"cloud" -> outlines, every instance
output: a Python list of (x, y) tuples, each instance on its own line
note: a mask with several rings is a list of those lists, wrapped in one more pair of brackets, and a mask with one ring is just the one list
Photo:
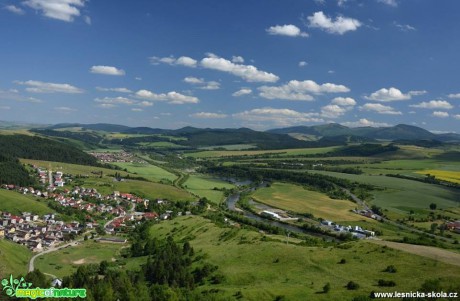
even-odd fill
[(338, 106), (338, 105), (331, 104), (329, 105), (323, 106), (321, 109), (321, 116), (327, 118), (337, 118), (345, 114), (349, 109)]
[(304, 67), (308, 65), (308, 63), (304, 61), (300, 61), (298, 64), (299, 67)]
[(6, 90), (8, 91), (2, 90), (0, 88), (0, 99), (12, 100), (20, 102), (40, 103), (42, 103), (42, 100), (32, 97), (25, 96), (20, 94), (18, 90), (14, 89)]
[(240, 56), (232, 56), (232, 61), (233, 63), (237, 63), (241, 64), (244, 63), (244, 58)]
[(190, 116), (195, 118), (208, 119), (220, 119), (225, 118), (228, 116), (225, 114), (214, 113), (206, 112), (198, 112), (200, 113), (191, 114)]
[(449, 94), (448, 97), (451, 98), (456, 99), (460, 99), (460, 93), (455, 93), (457, 94)]
[(139, 108), (132, 108), (131, 111), (136, 112), (140, 112), (145, 111), (143, 109)]
[(107, 103), (100, 103), (102, 104), (99, 104), (96, 106), (104, 109), (109, 109), (117, 107), (115, 104)]
[(304, 113), (289, 109), (279, 109), (268, 107), (263, 108), (258, 108), (237, 113), (232, 115), (234, 118), (242, 120), (246, 122), (268, 122), (273, 124), (277, 126), (289, 126), (295, 124), (299, 124), (309, 122), (324, 122), (324, 120), (320, 118), (318, 113)]
[(200, 86), (199, 87), (199, 89), (208, 90), (215, 90), (220, 89), (220, 83), (215, 81), (211, 81), (207, 82), (202, 78), (190, 77), (186, 77), (185, 79), (184, 77), (184, 82), (194, 85)]
[(308, 33), (302, 32), (297, 26), (290, 24), (288, 25), (280, 25), (272, 26), (267, 29), (266, 30), (267, 33), (271, 35), (279, 35), (293, 37), (308, 37)]
[(320, 85), (315, 82), (311, 80), (300, 81), (294, 80), (290, 80), (287, 84), (280, 86), (263, 86), (258, 88), (260, 92), (259, 95), (260, 96), (267, 99), (283, 99), (287, 100), (308, 101), (314, 100), (313, 96), (309, 95), (311, 93), (315, 94), (330, 93), (350, 92), (349, 88), (343, 85), (338, 85), (330, 83), (326, 83)]
[(333, 99), (331, 103), (336, 105), (343, 106), (354, 106), (356, 105), (356, 101), (352, 98), (350, 97), (337, 97)]
[(318, 12), (316, 12), (311, 16), (307, 17), (309, 23), (309, 27), (321, 29), (329, 33), (342, 35), (349, 31), (354, 31), (358, 29), (363, 24), (356, 19), (339, 16), (334, 20), (327, 16), (321, 11)]
[(202, 67), (209, 69), (216, 70), (228, 73), (240, 77), (249, 82), (275, 82), (279, 80), (279, 77), (271, 73), (259, 70), (255, 67), (251, 65), (236, 64), (226, 59), (214, 56), (209, 56), (202, 59), (200, 63)]
[(360, 107), (360, 110), (368, 111), (372, 111), (377, 113), (380, 114), (397, 115), (401, 115), (403, 114), (399, 111), (396, 111), (393, 107), (387, 106), (377, 103), (366, 103), (366, 104)]
[(100, 66), (93, 66), (89, 69), (91, 73), (109, 75), (117, 76), (121, 76), (125, 75), (125, 71), (112, 66), (104, 66), (98, 65)]
[(453, 108), (453, 107), (449, 102), (441, 100), (432, 100), (428, 102), (422, 102), (418, 104), (414, 105), (410, 105), (410, 107), (418, 108), (431, 109), (446, 109), (448, 110)]
[(394, 27), (395, 26), (400, 30), (404, 32), (412, 31), (416, 31), (416, 28), (408, 24), (400, 24), (395, 21), (393, 23)]
[(351, 127), (386, 127), (390, 126), (389, 124), (385, 123), (376, 122), (369, 120), (365, 118), (363, 118), (358, 121), (352, 122), (345, 122), (340, 124)]
[(232, 96), (236, 97), (240, 97), (246, 95), (248, 95), (252, 93), (252, 90), (249, 88), (243, 88), (233, 93)]
[(4, 9), (9, 11), (18, 15), (24, 15), (25, 13), (26, 12), (22, 9), (14, 5), (6, 5), (4, 8)]
[(432, 116), (440, 118), (445, 118), (449, 117), (449, 113), (448, 112), (438, 111), (434, 111), (432, 114)]
[(142, 101), (136, 104), (139, 106), (146, 107), (153, 106), (153, 103), (148, 101)]
[(112, 104), (123, 104), (130, 105), (135, 104), (135, 102), (134, 100), (123, 97), (105, 97), (103, 98), (95, 98), (94, 101), (99, 103)]
[(160, 64), (158, 63), (163, 63), (171, 65), (179, 65), (193, 68), (197, 66), (198, 61), (194, 59), (186, 56), (182, 56), (176, 59), (174, 56), (160, 58), (155, 56), (154, 56), (149, 58), (151, 64), (156, 65)]
[(24, 82), (20, 81), (15, 81), (14, 83), (27, 86), (26, 91), (34, 93), (64, 93), (73, 94), (82, 93), (85, 91), (69, 84), (64, 84), (44, 82), (31, 80), (29, 80)]
[(398, 5), (397, 1), (395, 0), (377, 0), (377, 2), (385, 4), (393, 7), (397, 7)]
[(377, 101), (388, 102), (393, 101), (408, 100), (412, 98), (412, 96), (418, 96), (427, 93), (426, 91), (410, 91), (406, 94), (402, 93), (399, 89), (392, 87), (388, 88), (390, 89), (383, 88), (373, 93), (369, 96), (365, 96), (366, 99), (371, 100)]
[(135, 93), (136, 98), (137, 97), (143, 99), (154, 101), (166, 101), (171, 104), (194, 104), (199, 102), (199, 99), (196, 97), (184, 95), (180, 93), (174, 91), (166, 93), (157, 94), (153, 92), (146, 90), (140, 90)]
[(25, 5), (42, 13), (46, 17), (63, 21), (68, 22), (73, 22), (74, 18), (80, 16), (80, 8), (84, 7), (86, 0), (28, 0), (21, 2)]
[(460, 120), (460, 114), (456, 114), (458, 115), (453, 115), (454, 118), (458, 120)]
[(72, 112), (77, 111), (77, 109), (63, 106), (59, 107), (55, 107), (54, 110), (64, 113), (68, 113)]
[(92, 23), (92, 21), (90, 17), (88, 16), (84, 16), (84, 20), (86, 24), (91, 25)]
[(119, 88), (110, 88), (96, 87), (96, 90), (104, 92), (110, 92), (127, 93), (132, 93), (132, 91), (126, 88), (121, 87)]

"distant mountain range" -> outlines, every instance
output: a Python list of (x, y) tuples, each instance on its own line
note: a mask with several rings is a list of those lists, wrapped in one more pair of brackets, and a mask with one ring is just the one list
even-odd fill
[[(157, 135), (184, 137), (186, 141), (175, 142), (183, 146), (196, 147), (211, 145), (244, 144), (253, 144), (261, 148), (290, 148), (336, 145), (352, 142), (370, 142), (378, 140), (399, 141), (406, 143), (417, 140), (430, 141), (428, 144), (434, 145), (438, 142), (460, 142), (460, 134), (451, 133), (445, 134), (436, 134), (416, 126), (401, 124), (390, 127), (363, 127), (351, 128), (335, 123), (311, 126), (299, 126), (273, 129), (266, 131), (257, 131), (247, 128), (236, 128), (221, 129), (186, 127), (174, 130), (145, 127), (132, 127), (115, 124), (100, 123), (94, 124), (62, 123), (49, 126), (45, 126), (40, 130), (34, 129), (33, 131), (49, 136), (55, 136), (81, 139), (68, 136), (73, 131), (80, 129), (87, 133), (84, 139), (89, 141), (89, 134), (98, 136), (93, 138), (93, 142), (103, 137), (97, 132), (111, 132), (131, 134), (156, 135), (156, 138), (145, 139), (145, 142), (163, 140)], [(129, 139), (133, 139), (132, 143), (140, 142), (142, 138), (125, 138), (122, 143), (130, 143)]]

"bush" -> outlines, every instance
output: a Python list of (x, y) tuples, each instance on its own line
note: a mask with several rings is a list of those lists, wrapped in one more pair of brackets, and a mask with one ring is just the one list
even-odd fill
[(355, 290), (359, 288), (359, 284), (357, 284), (357, 283), (353, 281), (349, 281), (346, 286), (347, 289), (350, 290)]
[(326, 283), (326, 285), (324, 285), (323, 289), (323, 293), (328, 293), (330, 290), (330, 283)]
[(346, 263), (346, 259), (342, 258), (339, 263), (340, 264), (345, 264)]
[(396, 286), (396, 283), (395, 282), (391, 280), (387, 280), (379, 279), (378, 282), (378, 286), (383, 287), (392, 287)]
[(397, 270), (396, 269), (393, 265), (389, 265), (384, 271), (385, 272), (392, 273), (396, 273)]

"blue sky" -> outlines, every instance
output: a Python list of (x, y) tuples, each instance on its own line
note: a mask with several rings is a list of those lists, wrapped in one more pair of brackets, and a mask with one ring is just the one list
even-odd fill
[(396, 0), (240, 0), (226, 1), (204, 0), (93, 1), (77, 0), (0, 0), (0, 31), (2, 42), (0, 49), (0, 120), (45, 123), (73, 122), (88, 123), (101, 122), (165, 128), (177, 128), (190, 125), (201, 127), (247, 127), (258, 129), (335, 122), (350, 126), (383, 126), (403, 123), (416, 125), (435, 131), (455, 131), (460, 125), (460, 84), (458, 75), (460, 64), (460, 23), (458, 19), (460, 1)]

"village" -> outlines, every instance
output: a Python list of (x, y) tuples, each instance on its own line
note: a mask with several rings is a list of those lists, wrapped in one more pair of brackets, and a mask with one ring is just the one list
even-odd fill
[[(21, 187), (13, 185), (2, 185), (0, 189), (4, 189), (50, 201), (50, 207), (55, 208), (57, 212), (68, 210), (72, 212), (84, 213), (84, 222), (80, 221), (64, 222), (58, 213), (52, 213), (40, 216), (32, 212), (23, 212), (19, 215), (15, 215), (9, 212), (0, 212), (0, 239), (4, 238), (25, 246), (34, 252), (39, 252), (45, 249), (53, 247), (65, 241), (73, 239), (78, 235), (91, 232), (91, 236), (98, 234), (115, 234), (121, 232), (125, 232), (143, 220), (166, 219), (171, 217), (172, 211), (167, 210), (160, 215), (154, 212), (135, 212), (136, 207), (143, 209), (147, 208), (150, 200), (139, 197), (129, 193), (123, 193), (116, 191), (109, 195), (103, 195), (94, 188), (87, 188), (75, 186), (71, 189), (57, 189), (64, 186), (63, 172), (55, 172), (34, 166), (37, 175), (41, 184), (50, 184), (45, 188), (41, 190), (30, 187)], [(168, 201), (159, 199), (155, 203), (165, 205)]]
[(89, 154), (97, 158), (100, 162), (105, 163), (114, 163), (112, 162), (121, 163), (140, 163), (145, 164), (146, 162), (130, 153), (125, 151), (122, 151), (118, 152), (89, 152)]

